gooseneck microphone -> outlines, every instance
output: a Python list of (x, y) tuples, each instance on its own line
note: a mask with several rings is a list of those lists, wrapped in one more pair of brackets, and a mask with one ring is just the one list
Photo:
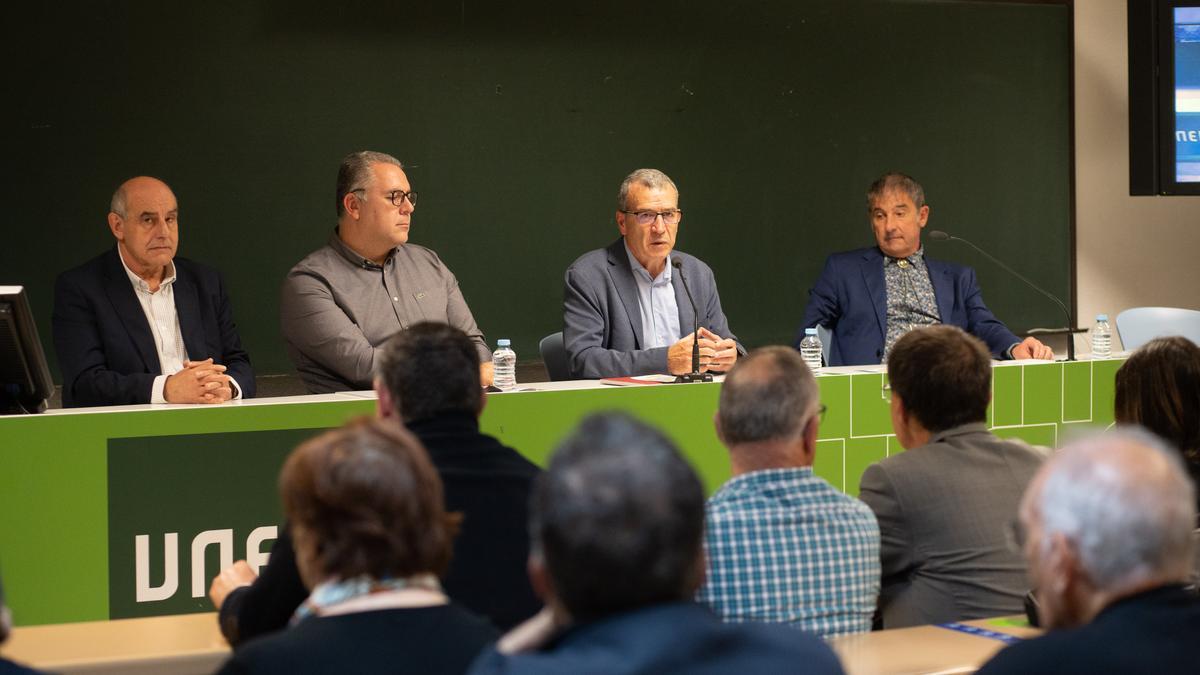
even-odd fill
[[(1065, 332), (1067, 336), (1067, 361), (1075, 361), (1073, 334), (1074, 330), (1071, 314), (1066, 306), (1057, 296), (1042, 288), (1009, 266), (969, 241), (940, 230), (930, 230), (925, 234), (929, 239), (935, 241), (956, 241), (965, 244), (1007, 272), (1052, 301), (1063, 311), (1067, 322)], [(1048, 331), (1044, 334), (1058, 334), (1063, 331)]]
[(692, 372), (687, 374), (677, 376), (675, 383), (713, 382), (713, 374), (700, 371), (700, 361), (698, 327), (699, 318), (697, 308), (682, 270), (682, 260), (674, 259), (672, 265), (678, 273), (693, 311), (693, 323)]

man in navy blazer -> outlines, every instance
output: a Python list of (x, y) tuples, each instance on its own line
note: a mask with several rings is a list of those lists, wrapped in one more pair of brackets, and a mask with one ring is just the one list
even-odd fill
[(111, 250), (57, 277), (52, 321), (55, 347), (63, 377), (63, 403), (67, 407), (152, 403), (216, 403), (255, 395), (254, 375), (234, 324), (232, 309), (219, 273), (206, 266), (175, 256), (178, 243), (178, 205), (174, 194), (164, 182), (148, 177), (136, 177), (122, 184), (114, 194), (107, 222), (117, 242)]
[[(678, 207), (679, 193), (673, 181), (657, 169), (638, 169), (625, 178), (618, 191), (616, 221), (622, 238), (605, 248), (590, 251), (573, 262), (564, 275), (564, 344), (573, 378), (589, 378), (691, 372), (693, 341), (699, 341), (700, 371), (727, 371), (744, 351), (729, 330), (711, 268), (693, 256), (673, 250), (682, 212)], [(688, 297), (689, 289), (696, 308), (694, 313)]]
[(920, 232), (927, 223), (929, 212), (921, 185), (905, 174), (889, 173), (876, 180), (868, 190), (869, 211), (877, 246), (830, 255), (821, 274), (812, 290), (796, 342), (797, 349), (806, 328), (822, 325), (833, 332), (828, 366), (882, 363), (895, 340), (914, 327), (942, 323), (955, 325), (984, 340), (995, 359), (1054, 359), (1051, 349), (1033, 337), (1021, 340), (991, 313), (985, 304), (972, 268), (926, 258), (920, 242)]

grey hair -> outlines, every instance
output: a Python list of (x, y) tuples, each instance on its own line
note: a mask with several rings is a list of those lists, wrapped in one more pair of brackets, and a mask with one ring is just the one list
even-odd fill
[(378, 163), (391, 164), (403, 169), (403, 165), (397, 158), (385, 153), (373, 151), (359, 151), (345, 155), (339, 167), (336, 186), (337, 214), (339, 218), (345, 214), (344, 201), (344, 196), (354, 190), (362, 188), (370, 187), (373, 176), (371, 170), (372, 165)]
[(721, 388), (717, 413), (722, 437), (727, 444), (734, 444), (772, 440), (793, 440), (802, 435), (815, 410), (819, 396), (815, 378), (796, 350), (781, 346), (771, 346), (756, 350), (743, 359), (738, 360), (727, 376)]
[(124, 183), (116, 189), (113, 194), (110, 203), (110, 212), (114, 213), (122, 218), (126, 218), (126, 196), (124, 188)]
[(1195, 490), (1176, 453), (1157, 437), (1138, 427), (1124, 427), (1106, 434), (1088, 437), (1068, 445), (1053, 457), (1035, 504), (1043, 530), (1043, 550), (1055, 533), (1063, 536), (1074, 545), (1082, 568), (1099, 589), (1115, 590), (1144, 581), (1187, 579), (1193, 555), (1192, 532), (1196, 522)]
[(904, 191), (910, 198), (918, 210), (925, 205), (925, 196), (923, 188), (913, 177), (897, 172), (889, 172), (875, 180), (869, 187), (867, 193), (867, 208), (869, 213), (874, 207), (875, 202), (887, 192), (894, 190)]
[(658, 169), (642, 168), (634, 171), (624, 178), (619, 188), (617, 198), (617, 210), (625, 210), (627, 206), (628, 194), (631, 187), (636, 184), (653, 189), (661, 189), (669, 185), (678, 195), (678, 189), (674, 182), (664, 173)]

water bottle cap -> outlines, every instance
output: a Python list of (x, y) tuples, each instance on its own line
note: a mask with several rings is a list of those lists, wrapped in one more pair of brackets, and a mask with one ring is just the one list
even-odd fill
[(1098, 314), (1096, 318), (1097, 321), (1108, 321), (1108, 317), (1107, 314)]
[(497, 347), (507, 347), (511, 345), (510, 339), (503, 338), (497, 340)]
[(814, 326), (814, 328), (806, 328), (805, 330), (805, 334), (808, 335), (817, 335), (817, 330)]

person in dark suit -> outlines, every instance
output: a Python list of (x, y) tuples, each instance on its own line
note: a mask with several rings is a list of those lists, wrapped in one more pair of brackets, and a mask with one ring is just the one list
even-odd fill
[(67, 407), (154, 403), (217, 403), (255, 396), (254, 372), (237, 332), (230, 301), (220, 274), (207, 266), (175, 256), (178, 244), (178, 207), (174, 193), (158, 178), (136, 177), (120, 185), (113, 197), (107, 222), (117, 242), (115, 247), (78, 267), (61, 274), (56, 281), (52, 322), (55, 347), (63, 377), (63, 403)]
[(471, 674), (518, 673), (529, 675), (557, 673), (621, 675), (627, 673), (767, 673), (802, 672), (820, 675), (843, 672), (833, 651), (816, 636), (778, 625), (751, 623), (725, 623), (692, 599), (704, 575), (704, 492), (700, 480), (672, 443), (654, 429), (623, 414), (611, 413), (589, 417), (556, 449), (546, 473), (538, 479), (531, 502), (532, 552), (529, 563), (529, 575), (548, 608), (482, 653), (472, 667)]
[(888, 173), (876, 180), (868, 189), (868, 208), (877, 246), (830, 255), (811, 293), (795, 343), (797, 349), (806, 329), (821, 325), (833, 332), (828, 366), (875, 364), (885, 361), (896, 340), (913, 327), (941, 323), (955, 325), (985, 341), (994, 358), (1053, 359), (1053, 351), (1033, 337), (1020, 340), (986, 308), (972, 268), (927, 258), (920, 242), (920, 231), (926, 226), (930, 211), (920, 184), (906, 174)]
[[(512, 448), (479, 431), (478, 419), (485, 402), (479, 383), (478, 358), (474, 342), (462, 331), (442, 323), (420, 322), (388, 339), (380, 353), (375, 387), (378, 395), (377, 417), (402, 423), (423, 442), (444, 485), (446, 509), (464, 515), (451, 562), (441, 582), (449, 596), (462, 605), (489, 618), (497, 626), (506, 630), (536, 613), (541, 606), (524, 571), (528, 555), (527, 510), (532, 481), (541, 471)], [(258, 636), (284, 628), (297, 606), (309, 595), (299, 576), (290, 528), (286, 523), (260, 576), (243, 560), (222, 571), (212, 582), (209, 595), (219, 612), (222, 632), (235, 647)]]
[(257, 640), (236, 651), (218, 672), (224, 674), (381, 673), (419, 673), (431, 675), (457, 675), (466, 671), (474, 655), (499, 634), (485, 619), (466, 610), (446, 596), (437, 578), (449, 562), (457, 516), (445, 510), (441, 483), (421, 443), (407, 430), (382, 420), (362, 419), (306, 442), (292, 452), (281, 471), (279, 491), (294, 539), (295, 558), (302, 578), (312, 592), (296, 612), (290, 630)]
[(906, 450), (867, 467), (861, 478), (859, 498), (873, 510), (880, 528), (882, 580), (879, 607), (884, 629), (983, 618), (1021, 612), (1026, 585), (1024, 559), (1008, 547), (1003, 528), (1013, 518), (1022, 494), (1047, 453), (1018, 439), (1000, 439), (989, 431), (986, 423), (991, 391), (992, 366), (984, 344), (955, 326), (938, 325), (914, 329), (899, 339), (888, 362), (891, 420), (897, 439)]
[(1075, 441), (1060, 451), (1039, 472), (1023, 498), (1013, 544), (1025, 554), (1036, 591), (1040, 623), (1049, 631), (1043, 636), (1004, 648), (978, 671), (982, 675), (1069, 675), (1086, 673), (1179, 675), (1195, 673), (1200, 662), (1200, 597), (1186, 586), (1193, 554), (1191, 536), (1196, 517), (1194, 490), (1176, 450), (1143, 430), (1128, 428)]
[[(745, 350), (736, 342), (724, 315), (712, 270), (699, 259), (673, 249), (683, 212), (678, 208), (679, 194), (673, 180), (657, 169), (639, 169), (625, 178), (618, 191), (616, 221), (622, 238), (605, 248), (588, 252), (570, 264), (564, 279), (563, 337), (571, 374), (575, 379), (692, 372), (693, 341), (700, 341), (700, 371), (727, 371)], [(695, 313), (688, 297), (688, 289), (695, 302)], [(699, 332), (692, 333), (698, 319)], [(676, 278), (682, 276), (688, 286)]]

